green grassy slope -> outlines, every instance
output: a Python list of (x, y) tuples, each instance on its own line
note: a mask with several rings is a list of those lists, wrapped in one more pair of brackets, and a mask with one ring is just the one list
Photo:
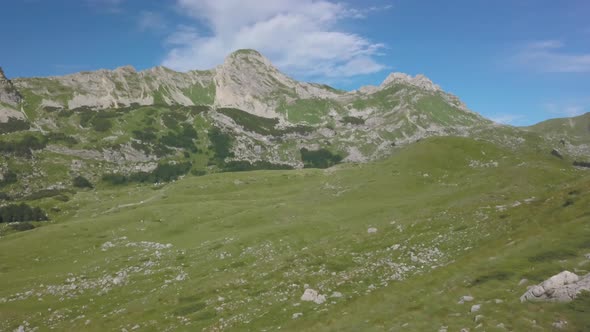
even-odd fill
[(562, 118), (547, 120), (526, 128), (525, 129), (541, 133), (546, 135), (560, 138), (570, 140), (576, 143), (586, 143), (590, 142), (590, 112), (579, 116), (568, 118)]
[[(559, 319), (568, 320), (570, 329), (583, 331), (589, 320), (578, 308), (562, 304), (522, 304), (517, 301), (526, 288), (517, 284), (522, 277), (536, 283), (564, 269), (581, 270), (589, 268), (582, 255), (590, 251), (589, 205), (590, 201), (590, 175), (548, 155), (502, 149), (488, 143), (462, 138), (431, 138), (406, 147), (387, 160), (371, 164), (348, 164), (325, 170), (262, 171), (190, 177), (162, 186), (131, 186), (79, 192), (67, 203), (46, 199), (38, 203), (45, 207), (55, 206), (61, 211), (48, 226), (0, 237), (0, 330), (11, 330), (27, 322), (32, 329), (74, 331), (137, 330), (142, 331), (259, 330), (385, 330), (426, 331), (448, 326), (449, 331), (475, 327), (474, 314), (468, 313), (471, 304), (457, 305), (460, 296), (472, 294), (481, 306), (482, 323), (487, 331), (502, 323), (509, 330), (551, 330), (551, 323)], [(340, 291), (343, 297), (330, 297), (324, 305), (300, 301), (306, 285), (327, 295)], [(379, 229), (376, 234), (367, 234), (369, 226)]]

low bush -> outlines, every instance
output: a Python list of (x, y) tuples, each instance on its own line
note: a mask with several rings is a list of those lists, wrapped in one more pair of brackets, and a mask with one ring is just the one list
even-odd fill
[(230, 135), (223, 133), (219, 128), (215, 127), (207, 133), (211, 144), (209, 148), (213, 151), (214, 157), (218, 162), (222, 163), (225, 158), (233, 157), (233, 153), (231, 152), (232, 140)]
[(305, 168), (327, 168), (339, 163), (342, 161), (343, 157), (337, 154), (333, 154), (333, 153), (326, 149), (313, 150), (309, 150), (303, 147), (300, 151), (302, 160)]
[(365, 122), (365, 120), (361, 118), (352, 116), (345, 116), (341, 121), (342, 123), (356, 125), (363, 125)]
[(139, 172), (133, 173), (127, 176), (122, 174), (105, 174), (102, 178), (103, 181), (113, 185), (121, 185), (129, 183), (152, 183), (167, 182), (175, 180), (179, 177), (188, 173), (192, 165), (190, 162), (183, 162), (174, 164), (169, 163), (163, 164), (159, 164), (152, 172)]
[(18, 182), (17, 181), (17, 174), (14, 172), (10, 170), (9, 170), (3, 174), (3, 177), (1, 181), (0, 179), (0, 188), (10, 184)]
[(22, 203), (20, 204), (13, 204), (1, 207), (0, 208), (0, 222), (8, 223), (9, 222), (39, 221), (43, 221), (48, 220), (48, 218), (44, 211), (37, 207), (31, 207), (26, 204)]
[(82, 176), (76, 176), (72, 181), (74, 187), (81, 188), (92, 188), (94, 187), (90, 181), (84, 177)]
[(69, 146), (73, 146), (79, 142), (73, 137), (60, 132), (52, 132), (46, 135), (49, 142), (60, 142), (64, 143)]
[(19, 156), (26, 157), (31, 156), (32, 150), (39, 150), (45, 148), (47, 144), (47, 137), (29, 133), (17, 140), (11, 141), (0, 141), (0, 153), (9, 154), (13, 154)]
[(24, 131), (30, 129), (30, 126), (28, 122), (23, 120), (13, 118), (9, 117), (7, 122), (0, 122), (0, 134), (9, 133), (19, 131)]
[(289, 170), (294, 168), (291, 165), (283, 164), (274, 164), (267, 161), (256, 161), (252, 163), (248, 161), (232, 161), (224, 163), (223, 167), (223, 171), (226, 172), (255, 171), (253, 170)]

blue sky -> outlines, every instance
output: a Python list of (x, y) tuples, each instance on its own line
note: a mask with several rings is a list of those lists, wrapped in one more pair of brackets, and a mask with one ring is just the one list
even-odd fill
[(0, 29), (3, 33), (0, 63), (9, 77), (60, 75), (79, 71), (112, 68), (129, 64), (140, 70), (162, 64), (177, 70), (206, 69), (222, 62), (225, 55), (236, 48), (255, 48), (271, 59), (279, 68), (298, 79), (325, 83), (348, 90), (369, 84), (378, 85), (392, 70), (414, 74), (423, 73), (447, 91), (457, 95), (472, 109), (492, 119), (516, 125), (528, 125), (548, 118), (579, 115), (590, 110), (590, 0), (559, 1), (539, 0), (457, 0), (453, 1), (395, 0), (342, 1), (336, 0), (176, 0), (163, 1), (141, 0), (22, 0), (3, 2)]

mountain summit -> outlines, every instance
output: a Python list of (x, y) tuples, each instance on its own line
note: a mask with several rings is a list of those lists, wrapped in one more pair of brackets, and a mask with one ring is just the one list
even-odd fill
[[(137, 72), (132, 66), (52, 77), (18, 78), (11, 82), (2, 75), (0, 81), (1, 106), (0, 131), (11, 142), (24, 141), (1, 158), (17, 169), (27, 169), (33, 159), (35, 165), (45, 165), (50, 159), (60, 167), (37, 166), (36, 171), (21, 174), (23, 190), (35, 190), (66, 181), (70, 174), (77, 174), (93, 181), (98, 181), (113, 174), (146, 180), (145, 174), (178, 168), (178, 172), (201, 174), (220, 171), (276, 168), (327, 167), (339, 162), (364, 162), (383, 158), (390, 155), (400, 147), (431, 136), (467, 136), (490, 140), (509, 146), (524, 140), (522, 132), (514, 128), (499, 126), (468, 109), (457, 97), (446, 92), (423, 75), (411, 76), (401, 73), (392, 73), (378, 86), (371, 86), (348, 92), (335, 89), (325, 85), (298, 81), (282, 73), (264, 56), (253, 50), (239, 50), (230, 54), (221, 65), (209, 70), (195, 70), (182, 73), (161, 66)], [(170, 176), (155, 175), (148, 179), (165, 180)]]

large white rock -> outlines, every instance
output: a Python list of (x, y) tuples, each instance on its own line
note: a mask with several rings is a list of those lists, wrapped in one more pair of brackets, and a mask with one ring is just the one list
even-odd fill
[(309, 288), (305, 290), (303, 295), (301, 296), (301, 300), (304, 301), (313, 302), (317, 304), (321, 304), (325, 302), (326, 300), (326, 296), (321, 294), (320, 295), (318, 291)]
[(530, 301), (554, 301), (561, 302), (573, 300), (579, 293), (585, 290), (590, 292), (590, 274), (580, 278), (579, 276), (574, 273), (567, 271), (562, 272), (553, 276), (542, 283), (531, 287), (520, 297), (521, 302)]

